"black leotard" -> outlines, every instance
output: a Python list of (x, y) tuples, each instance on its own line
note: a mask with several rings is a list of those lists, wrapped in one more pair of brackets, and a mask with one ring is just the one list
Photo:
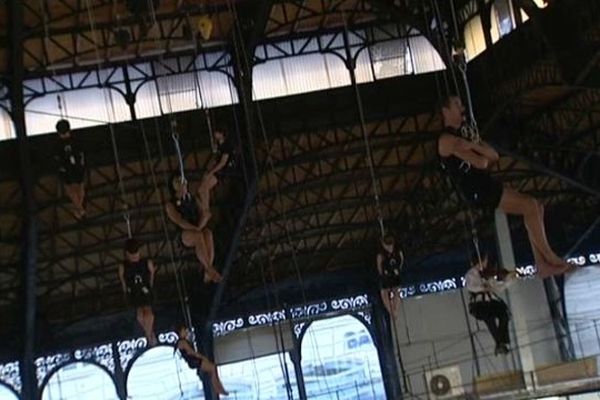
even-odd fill
[(61, 177), (66, 184), (75, 184), (82, 183), (84, 179), (85, 163), (84, 153), (79, 148), (75, 140), (71, 137), (66, 139), (60, 139), (60, 147), (56, 158), (59, 165), (59, 172)]
[(175, 346), (178, 350), (181, 356), (186, 362), (188, 366), (192, 369), (200, 369), (202, 364), (202, 360), (189, 354), (184, 350), (181, 348), (179, 348), (179, 343), (182, 342), (187, 342), (191, 347), (191, 343), (186, 339), (179, 338), (175, 345)]
[[(494, 209), (498, 207), (503, 191), (503, 187), (501, 183), (490, 176), (488, 172), (474, 167), (454, 155), (446, 157), (439, 156), (441, 167), (450, 177), (454, 186), (471, 205), (487, 209)], [(460, 136), (458, 132), (447, 127), (442, 133)]]
[(183, 219), (189, 223), (194, 225), (198, 225), (200, 218), (200, 211), (195, 197), (188, 192), (180, 199), (174, 199), (172, 202), (176, 209), (181, 215)]
[(400, 251), (396, 250), (390, 252), (384, 251), (380, 254), (383, 258), (381, 266), (382, 268), (380, 278), (381, 287), (385, 289), (399, 287), (401, 283), (401, 272), (403, 264), (403, 256)]
[(124, 270), (124, 276), (128, 297), (131, 303), (134, 307), (138, 307), (151, 305), (152, 301), (152, 289), (150, 279), (150, 273), (147, 259), (141, 259), (136, 262), (125, 261)]

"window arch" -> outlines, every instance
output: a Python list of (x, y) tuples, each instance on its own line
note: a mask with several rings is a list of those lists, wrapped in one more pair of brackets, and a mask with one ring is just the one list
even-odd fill
[(367, 397), (378, 398), (385, 398), (385, 390), (383, 384), (378, 355), (370, 333), (364, 324), (354, 317), (349, 315), (341, 316), (312, 322), (302, 339), (301, 347), (302, 361), (302, 368), (307, 395), (309, 398), (327, 395), (332, 398), (350, 396), (357, 398)]
[(155, 395), (160, 392), (160, 399), (171, 400), (204, 399), (204, 391), (200, 379), (196, 374), (174, 350), (172, 346), (157, 346), (142, 353), (132, 364), (127, 374), (127, 390), (128, 398), (132, 400), (153, 400), (159, 398)]
[(19, 398), (13, 389), (3, 383), (0, 382), (0, 400), (19, 400)]
[(120, 400), (112, 376), (103, 368), (95, 364), (87, 362), (77, 362), (66, 364), (51, 374), (43, 388), (41, 400), (75, 400), (86, 399), (109, 400)]
[(0, 141), (15, 138), (16, 133), (15, 131), (13, 122), (9, 114), (4, 109), (0, 107)]
[[(127, 121), (131, 119), (130, 111), (122, 95), (113, 89), (101, 88), (89, 88), (67, 91), (61, 94), (63, 113), (70, 123), (72, 128), (76, 129), (113, 123)], [(31, 100), (25, 107), (25, 120), (28, 135), (34, 135), (54, 132), (56, 123), (61, 116), (56, 95), (46, 95)], [(31, 82), (28, 86), (34, 86)]]

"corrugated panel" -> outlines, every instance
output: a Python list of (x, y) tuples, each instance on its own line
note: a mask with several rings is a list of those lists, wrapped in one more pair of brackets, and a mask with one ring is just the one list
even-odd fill
[[(104, 124), (127, 121), (131, 119), (129, 108), (121, 95), (108, 89), (91, 88), (66, 92), (62, 94), (63, 110), (64, 116), (70, 121), (72, 129), (77, 129)], [(25, 108), (25, 115), (27, 134), (32, 135), (54, 132), (56, 123), (61, 116), (56, 95), (49, 95), (32, 100)]]
[(427, 73), (435, 71), (444, 70), (446, 67), (439, 54), (431, 44), (428, 39), (422, 36), (408, 38), (408, 40), (410, 55), (412, 62), (412, 68), (414, 73), (417, 74)]
[(0, 108), (0, 141), (14, 138), (16, 133), (15, 134), (14, 126), (12, 120), (7, 112)]
[(464, 34), (466, 47), (466, 51), (468, 59), (470, 60), (474, 59), (477, 55), (481, 54), (486, 48), (485, 40), (480, 16), (476, 16), (467, 22), (464, 30)]

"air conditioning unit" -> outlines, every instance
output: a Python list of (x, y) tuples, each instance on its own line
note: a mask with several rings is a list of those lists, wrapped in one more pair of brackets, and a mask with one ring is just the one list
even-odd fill
[(427, 384), (427, 388), (430, 400), (449, 399), (464, 395), (464, 388), (462, 382), (462, 377), (458, 366), (451, 366), (449, 367), (441, 368), (428, 371), (425, 373), (425, 377)]

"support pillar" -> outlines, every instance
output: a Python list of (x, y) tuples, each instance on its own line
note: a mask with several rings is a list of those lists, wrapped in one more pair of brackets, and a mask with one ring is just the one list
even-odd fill
[[(401, 375), (397, 365), (396, 354), (392, 337), (392, 331), (389, 318), (378, 293), (375, 291), (369, 296), (372, 302), (372, 326), (371, 333), (377, 350), (382, 377), (385, 390), (388, 399), (403, 400), (401, 380), (407, 380)], [(400, 349), (398, 349), (398, 356), (401, 357)], [(408, 386), (408, 382), (404, 383)]]
[(23, 91), (24, 69), (23, 62), (24, 20), (23, 1), (12, 1), (8, 2), (9, 14), (10, 37), (8, 41), (10, 48), (10, 59), (9, 66), (11, 74), (10, 92), (11, 96), (11, 111), (16, 133), (20, 170), (23, 205), (21, 212), (22, 229), (21, 244), (21, 283), (20, 306), (21, 327), (18, 337), (23, 338), (21, 343), (22, 349), (20, 363), (20, 369), (22, 384), (22, 399), (36, 399), (38, 394), (35, 362), (36, 304), (36, 280), (37, 236), (36, 207), (33, 195), (33, 179), (31, 158), (26, 133)]
[(295, 348), (289, 352), (291, 360), (294, 366), (295, 376), (297, 384), (298, 392), (300, 400), (307, 400), (307, 396), (302, 368), (301, 361), (301, 354), (299, 348), (299, 344), (297, 340), (293, 340), (295, 341)]
[[(508, 303), (512, 312), (513, 328), (513, 342), (516, 346), (522, 369), (525, 373), (527, 388), (532, 388), (534, 383), (531, 381), (529, 372), (533, 371), (539, 366), (561, 362), (561, 358), (557, 341), (553, 331), (547, 328), (553, 323), (543, 282), (538, 279), (529, 279), (518, 281), (508, 288), (507, 293)], [(499, 265), (508, 270), (514, 270), (516, 265), (507, 216), (501, 210), (496, 210), (495, 215), (497, 244), (499, 251)]]

